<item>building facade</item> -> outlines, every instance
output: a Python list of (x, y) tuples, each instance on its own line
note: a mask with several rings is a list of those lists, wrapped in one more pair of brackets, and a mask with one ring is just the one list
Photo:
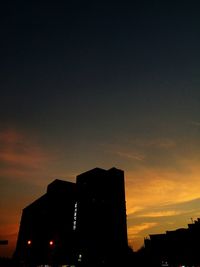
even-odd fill
[(71, 263), (73, 258), (74, 245), (75, 239), (75, 234), (72, 227), (73, 225), (73, 220), (74, 204), (76, 200), (76, 184), (60, 180), (56, 180), (47, 186), (47, 193), (35, 201), (24, 209), (23, 209), (17, 243), (16, 249), (14, 257), (21, 265), (24, 264), (28, 266), (51, 265), (55, 263), (62, 264), (66, 262)]
[(124, 172), (115, 168), (107, 170), (96, 168), (77, 176), (77, 210), (77, 225), (78, 247), (79, 255), (81, 255), (81, 260), (88, 266), (94, 266), (95, 263), (98, 267), (104, 265), (111, 266), (124, 260), (123, 257), (124, 253), (127, 249), (127, 236), (126, 213), (125, 193), (124, 180)]
[(42, 266), (46, 265), (53, 266), (63, 265), (86, 266), (114, 266), (123, 261), (128, 248), (127, 236), (126, 213), (125, 191), (124, 180), (124, 172), (115, 168), (109, 170), (105, 170), (98, 168), (86, 172), (78, 175), (75, 183), (65, 181), (57, 180), (48, 185), (47, 193), (28, 206), (23, 210), (16, 249), (15, 253), (15, 257), (19, 262), (29, 266)]

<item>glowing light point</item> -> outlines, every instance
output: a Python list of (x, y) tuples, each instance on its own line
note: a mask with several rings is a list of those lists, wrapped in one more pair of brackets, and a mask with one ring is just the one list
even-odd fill
[(31, 239), (30, 241), (29, 239), (27, 242), (28, 245), (31, 245), (32, 243)]
[(49, 241), (49, 245), (52, 246), (54, 245), (54, 243), (51, 239), (51, 241)]
[(79, 254), (78, 259), (79, 262), (83, 261), (82, 260), (82, 254)]

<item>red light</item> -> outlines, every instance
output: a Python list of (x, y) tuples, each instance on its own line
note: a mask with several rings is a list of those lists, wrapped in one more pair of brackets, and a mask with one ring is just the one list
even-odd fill
[(52, 246), (54, 245), (54, 243), (51, 239), (51, 241), (49, 241), (49, 245)]
[(27, 243), (29, 245), (31, 245), (32, 241), (30, 240), (28, 240)]

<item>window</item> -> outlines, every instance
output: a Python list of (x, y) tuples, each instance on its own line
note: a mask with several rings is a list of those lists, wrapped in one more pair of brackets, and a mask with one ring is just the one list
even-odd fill
[(73, 223), (73, 230), (76, 230), (76, 226), (77, 214), (77, 206), (78, 206), (76, 201), (74, 208), (74, 212)]

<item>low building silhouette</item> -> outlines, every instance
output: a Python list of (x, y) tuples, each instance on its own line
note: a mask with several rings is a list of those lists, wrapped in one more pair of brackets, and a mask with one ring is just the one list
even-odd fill
[(88, 266), (120, 266), (125, 259), (128, 248), (127, 236), (126, 213), (124, 178), (124, 172), (115, 168), (108, 170), (96, 168), (82, 174), (78, 175), (76, 183), (58, 180), (53, 181), (47, 188), (47, 193), (23, 209), (15, 254), (14, 255), (15, 260), (22, 266), (34, 266), (49, 265), (54, 266), (63, 265)]
[(150, 235), (148, 239), (145, 239), (145, 251), (149, 258), (149, 262), (151, 262), (152, 266), (168, 266), (200, 266), (200, 252), (199, 248), (200, 232), (200, 219), (197, 219), (194, 223), (188, 224), (188, 228), (183, 228), (172, 231), (168, 231), (164, 234), (156, 234)]
[(66, 262), (70, 263), (72, 262), (75, 238), (75, 234), (72, 228), (73, 222), (74, 206), (76, 199), (76, 187), (75, 183), (58, 180), (56, 180), (47, 186), (47, 193), (25, 208), (23, 210), (16, 249), (14, 257), (19, 263), (34, 266), (57, 263), (61, 264)]

